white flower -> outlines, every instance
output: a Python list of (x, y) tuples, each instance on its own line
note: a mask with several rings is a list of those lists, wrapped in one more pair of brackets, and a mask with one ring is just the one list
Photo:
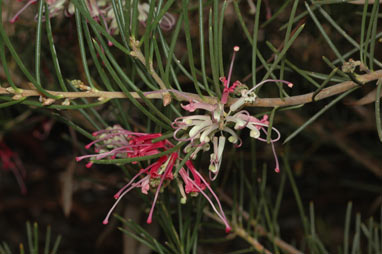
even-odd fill
[[(210, 157), (209, 171), (215, 175), (211, 179), (215, 179), (219, 171), (222, 162), (224, 149), (226, 141), (225, 133), (229, 134), (228, 141), (232, 143), (237, 147), (241, 147), (242, 141), (236, 131), (241, 129), (248, 128), (250, 137), (267, 143), (266, 138), (262, 138), (261, 134), (267, 135), (267, 129), (269, 125), (267, 114), (260, 120), (255, 117), (250, 115), (248, 111), (242, 110), (237, 112), (237, 110), (246, 104), (255, 102), (257, 96), (254, 90), (269, 82), (280, 82), (292, 87), (292, 83), (282, 80), (264, 80), (249, 90), (243, 89), (244, 85), (237, 80), (230, 87), (230, 82), (235, 54), (239, 51), (239, 47), (234, 47), (234, 51), (227, 80), (225, 77), (219, 78), (223, 83), (224, 88), (222, 97), (220, 102), (214, 105), (209, 104), (193, 99), (186, 105), (181, 104), (182, 108), (190, 112), (193, 112), (198, 109), (207, 111), (208, 113), (204, 115), (193, 115), (180, 117), (174, 120), (172, 126), (175, 130), (174, 134), (174, 138), (179, 141), (191, 141), (184, 150), (185, 153), (189, 153), (194, 146), (195, 149), (190, 156), (194, 160), (200, 150), (208, 150), (207, 144), (212, 141), (214, 150)], [(229, 108), (229, 113), (225, 112), (224, 107), (228, 101), (230, 93), (234, 93), (237, 87), (241, 88), (241, 97), (232, 104)], [(276, 132), (276, 138), (271, 138), (272, 150), (274, 154), (276, 163), (275, 171), (279, 172), (279, 165), (273, 143), (280, 139), (280, 133), (276, 128), (272, 127), (272, 131)], [(219, 133), (219, 138), (215, 135)], [(180, 137), (178, 135), (182, 133)]]

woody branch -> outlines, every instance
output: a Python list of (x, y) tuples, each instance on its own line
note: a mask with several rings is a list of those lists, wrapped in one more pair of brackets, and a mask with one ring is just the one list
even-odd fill
[[(279, 107), (296, 105), (309, 103), (327, 98), (335, 95), (340, 94), (360, 85), (352, 81), (345, 81), (323, 89), (313, 98), (314, 92), (282, 98), (257, 98), (254, 103), (246, 104), (247, 107), (270, 107), (279, 106)], [(70, 99), (83, 98), (122, 99), (128, 98), (123, 92), (98, 91), (67, 92), (47, 90), (50, 94), (64, 98)], [(17, 95), (17, 98), (41, 96), (41, 95), (37, 90), (31, 89), (23, 89), (18, 92), (16, 92), (12, 89), (0, 87), (0, 94)], [(377, 80), (382, 78), (382, 70), (378, 70), (366, 74), (357, 76), (357, 80), (362, 84)], [(172, 95), (179, 101), (189, 101), (190, 99), (201, 100), (201, 98), (196, 94), (192, 93), (179, 92)], [(170, 90), (161, 90), (157, 91), (143, 93), (147, 99), (161, 99), (163, 100)], [(204, 96), (204, 103), (216, 104), (218, 100), (216, 97)], [(237, 101), (237, 98), (229, 98), (227, 106), (231, 105)], [(141, 99), (137, 92), (130, 92), (131, 96), (137, 99)]]

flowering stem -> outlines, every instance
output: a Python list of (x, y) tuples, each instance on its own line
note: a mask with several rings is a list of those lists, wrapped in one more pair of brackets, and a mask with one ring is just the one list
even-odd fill
[[(313, 98), (314, 92), (295, 96), (287, 97), (282, 99), (278, 98), (258, 98), (252, 103), (244, 104), (248, 107), (273, 107), (277, 106), (281, 107), (304, 104), (314, 102), (320, 100), (339, 94), (343, 93), (355, 87), (359, 87), (360, 86), (352, 81), (347, 81), (325, 88)], [(122, 92), (98, 91), (72, 92), (67, 92), (44, 90), (48, 93), (54, 96), (60, 96), (60, 98), (76, 99), (77, 98), (87, 98), (124, 99), (128, 97)], [(34, 89), (22, 89), (21, 92), (17, 93), (13, 90), (6, 88), (0, 87), (0, 94), (14, 95), (18, 94), (22, 97), (28, 97), (41, 96), (40, 92)], [(378, 70), (367, 74), (357, 76), (357, 78), (362, 84), (382, 78), (382, 70)], [(200, 100), (200, 98), (197, 94), (181, 92), (172, 94), (178, 101), (187, 101), (191, 98), (196, 100)], [(167, 89), (163, 91), (145, 92), (143, 93), (147, 99), (162, 99), (164, 94), (169, 93)], [(217, 98), (208, 96), (204, 96), (204, 103), (213, 104), (217, 104)], [(226, 106), (230, 106), (238, 100), (237, 98), (229, 98)], [(130, 94), (133, 98), (140, 99), (140, 96), (135, 92), (130, 92)]]

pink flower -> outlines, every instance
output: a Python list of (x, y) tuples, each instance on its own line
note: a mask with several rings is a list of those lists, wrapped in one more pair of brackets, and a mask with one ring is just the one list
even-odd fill
[[(166, 186), (165, 182), (170, 182), (180, 176), (184, 184), (184, 188), (179, 180), (178, 186), (182, 196), (181, 202), (184, 203), (187, 199), (186, 194), (197, 196), (199, 192), (206, 198), (215, 212), (222, 220), (226, 226), (226, 232), (230, 231), (230, 227), (222, 209), (219, 199), (207, 182), (195, 168), (190, 160), (185, 162), (186, 167), (182, 167), (177, 174), (173, 172), (174, 166), (180, 162), (178, 150), (168, 155), (164, 155), (145, 168), (140, 170), (135, 176), (114, 195), (115, 201), (102, 223), (107, 224), (111, 214), (122, 198), (134, 188), (140, 188), (142, 193), (147, 195), (150, 190), (155, 190), (153, 202), (147, 219), (147, 223), (151, 223), (154, 210), (160, 191)], [(170, 141), (164, 140), (153, 143), (153, 140), (161, 136), (160, 133), (151, 134), (132, 132), (121, 128), (118, 124), (114, 127), (92, 133), (97, 139), (85, 146), (88, 150), (91, 146), (95, 146), (96, 154), (86, 155), (75, 158), (78, 161), (89, 158), (97, 160), (107, 158), (111, 159), (120, 158), (131, 158), (157, 154), (165, 151), (174, 146)], [(211, 200), (205, 191), (207, 189), (214, 198), (217, 205)], [(85, 165), (89, 168), (93, 162), (91, 161)]]
[[(189, 160), (185, 163), (188, 168), (187, 172), (183, 167), (179, 172), (185, 184), (185, 193), (188, 194), (190, 193), (196, 195), (199, 191), (200, 190), (204, 190), (206, 186), (201, 182), (201, 177), (196, 173), (196, 169), (195, 168), (190, 160)], [(189, 175), (189, 171), (191, 172), (193, 179), (191, 179)]]
[[(220, 202), (217, 196), (205, 179), (201, 175), (195, 168), (190, 161), (186, 161), (186, 165), (188, 169), (187, 172), (183, 167), (179, 172), (185, 184), (185, 189), (186, 193), (190, 193), (194, 195), (201, 193), (207, 200), (210, 204), (212, 208), (225, 225), (226, 229), (225, 230), (227, 234), (232, 230), (225, 215)], [(205, 192), (205, 188), (207, 188), (215, 199), (218, 205), (218, 209), (213, 202), (208, 196)], [(192, 171), (191, 172), (193, 179), (189, 175), (188, 171)]]
[[(103, 224), (107, 224), (110, 216), (112, 212), (121, 199), (129, 192), (134, 188), (141, 188), (142, 193), (147, 194), (150, 187), (156, 189), (154, 200), (147, 219), (147, 223), (150, 224), (152, 221), (152, 217), (156, 202), (158, 198), (159, 192), (165, 180), (171, 181), (174, 177), (172, 173), (173, 168), (178, 155), (176, 152), (168, 156), (163, 156), (156, 162), (144, 169), (141, 169), (129, 182), (129, 183), (122, 187), (113, 197), (117, 200), (109, 211), (106, 217), (103, 222)], [(140, 175), (147, 175), (135, 182), (134, 182)]]
[(26, 195), (27, 191), (23, 178), (24, 179), (26, 175), (26, 172), (20, 159), (17, 153), (13, 152), (4, 142), (0, 141), (0, 156), (1, 168), (6, 171), (12, 171), (20, 187), (21, 193)]
[(193, 112), (197, 109), (203, 109), (209, 111), (214, 111), (216, 109), (217, 105), (212, 105), (207, 103), (199, 102), (195, 100), (194, 101), (190, 101), (190, 103), (186, 105), (181, 104), (181, 107), (185, 110), (190, 111), (188, 112)]
[[(153, 139), (160, 137), (160, 133), (149, 134), (133, 132), (122, 129), (119, 125), (115, 125), (114, 127), (92, 133), (98, 138), (84, 147), (88, 149), (92, 146), (95, 146), (95, 154), (86, 155), (77, 157), (76, 160), (80, 161), (86, 158), (91, 158), (97, 160), (107, 158), (111, 159), (120, 158), (130, 158), (153, 155), (159, 153), (159, 149), (168, 148), (174, 146), (166, 140), (152, 143)], [(91, 167), (93, 163), (90, 161), (85, 167)]]
[(229, 88), (232, 73), (233, 67), (234, 62), (236, 54), (236, 53), (241, 49), (237, 46), (234, 47), (234, 52), (232, 58), (228, 75), (228, 77), (227, 81), (225, 77), (221, 77), (220, 79), (223, 83), (224, 87), (223, 93), (221, 98), (221, 102), (223, 105), (227, 103), (229, 93), (233, 93), (237, 85), (241, 83), (237, 81), (233, 83), (234, 84), (230, 87)]

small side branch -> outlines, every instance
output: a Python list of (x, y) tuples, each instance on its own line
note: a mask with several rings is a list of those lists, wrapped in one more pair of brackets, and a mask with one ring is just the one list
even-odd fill
[[(139, 42), (137, 41), (132, 37), (130, 39), (130, 43), (133, 50), (132, 50), (130, 54), (134, 57), (138, 59), (147, 69), (153, 78), (155, 80), (162, 90), (166, 90), (167, 88), (164, 82), (163, 81), (155, 71), (151, 62), (148, 67), (144, 56), (138, 45), (139, 45)], [(163, 105), (165, 106), (171, 103), (171, 96), (169, 92), (164, 92), (163, 95)]]
[[(273, 107), (277, 106), (281, 107), (297, 105), (309, 103), (313, 102), (313, 98), (314, 92), (306, 94), (288, 97), (282, 99), (278, 98), (257, 98), (256, 101), (250, 104), (246, 104), (247, 107)], [(359, 87), (359, 85), (352, 81), (347, 81), (323, 89), (314, 97), (314, 101), (321, 100), (335, 95), (343, 93), (355, 87)], [(357, 76), (357, 80), (361, 83), (364, 84), (368, 82), (376, 80), (382, 77), (382, 70), (378, 70), (367, 74)], [(232, 99), (228, 101), (229, 106), (230, 105), (236, 102), (237, 99)]]

